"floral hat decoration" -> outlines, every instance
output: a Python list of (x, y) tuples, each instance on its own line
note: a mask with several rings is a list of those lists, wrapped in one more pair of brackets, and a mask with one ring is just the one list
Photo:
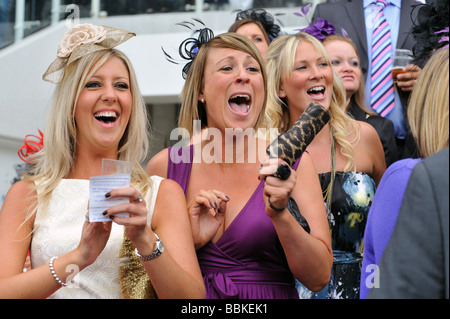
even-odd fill
[(137, 34), (108, 26), (99, 26), (87, 23), (85, 24), (79, 24), (69, 29), (59, 44), (57, 53), (57, 57), (51, 64), (43, 76), (43, 80), (56, 84), (60, 83), (64, 77), (66, 67), (82, 57), (93, 52), (113, 48), (126, 41)]
[[(303, 32), (307, 33), (315, 37), (322, 42), (328, 35), (337, 35), (335, 26), (327, 20), (323, 19), (319, 17), (313, 25), (307, 17), (311, 4), (308, 5), (301, 7), (301, 12), (296, 12), (293, 14), (299, 17), (305, 19), (308, 24), (307, 28), (298, 29), (295, 31)], [(348, 37), (348, 33), (346, 32), (344, 28), (341, 28), (341, 33), (343, 37)]]

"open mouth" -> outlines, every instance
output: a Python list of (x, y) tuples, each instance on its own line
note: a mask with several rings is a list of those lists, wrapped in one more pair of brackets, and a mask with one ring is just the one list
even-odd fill
[(323, 86), (317, 86), (312, 88), (307, 91), (307, 94), (313, 97), (314, 98), (323, 98), (325, 93), (325, 87)]
[(249, 112), (251, 105), (251, 98), (249, 95), (245, 94), (237, 94), (232, 96), (229, 100), (229, 104), (231, 109), (236, 113), (241, 113), (246, 114)]
[(119, 116), (118, 113), (117, 113), (113, 111), (101, 111), (103, 112), (98, 112), (94, 114), (95, 119), (100, 122), (109, 125), (114, 124), (117, 120)]

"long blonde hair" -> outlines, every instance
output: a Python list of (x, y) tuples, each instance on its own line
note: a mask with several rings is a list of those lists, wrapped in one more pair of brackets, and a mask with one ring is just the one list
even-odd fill
[[(328, 65), (331, 67), (331, 62), (327, 53), (321, 42), (314, 37), (306, 33), (301, 32), (291, 35), (282, 35), (273, 40), (268, 50), (266, 67), (268, 76), (268, 81), (267, 104), (265, 116), (266, 126), (279, 129), (280, 133), (288, 130), (290, 121), (289, 107), (285, 99), (279, 98), (278, 93), (281, 88), (281, 81), (289, 77), (294, 69), (295, 57), (299, 44), (303, 41), (310, 42), (325, 59)], [(332, 100), (329, 107), (330, 119), (329, 125), (336, 143), (340, 148), (340, 152), (348, 159), (344, 169), (345, 172), (351, 168), (355, 169), (354, 160), (354, 149), (351, 143), (357, 143), (360, 135), (354, 120), (348, 116), (343, 107), (346, 102), (346, 93), (337, 75), (333, 71), (333, 91)], [(357, 133), (354, 141), (349, 141), (348, 138), (353, 132)]]
[[(181, 93), (181, 98), (182, 102), (178, 122), (178, 126), (187, 129), (191, 137), (193, 133), (193, 120), (201, 120), (202, 128), (207, 126), (206, 112), (203, 104), (197, 99), (204, 88), (204, 74), (208, 53), (211, 48), (228, 48), (243, 51), (253, 57), (260, 65), (264, 83), (264, 92), (266, 92), (267, 84), (267, 78), (263, 60), (259, 52), (252, 42), (246, 37), (236, 33), (227, 33), (216, 36), (201, 46), (187, 74), (186, 81)], [(262, 109), (254, 128), (259, 128), (264, 122), (264, 114), (266, 103), (266, 93), (265, 95)]]
[(78, 97), (91, 76), (105, 63), (112, 57), (117, 57), (121, 59), (128, 70), (130, 78), (130, 89), (132, 97), (132, 108), (128, 125), (119, 144), (118, 160), (128, 161), (133, 163), (131, 182), (143, 194), (151, 188), (150, 180), (140, 164), (147, 154), (149, 145), (149, 125), (146, 108), (138, 86), (135, 73), (130, 61), (121, 51), (109, 49), (91, 53), (70, 64), (66, 69), (64, 78), (54, 91), (53, 99), (44, 133), (44, 148), (32, 157), (33, 164), (28, 173), (24, 176), (24, 180), (34, 182), (37, 195), (36, 207), (31, 208), (27, 220), (35, 213), (38, 206), (42, 205), (44, 213), (51, 197), (52, 192), (63, 178), (67, 177), (73, 168), (77, 139), (77, 129), (74, 117)]
[(432, 55), (424, 67), (418, 78), (411, 95), (408, 107), (408, 119), (411, 131), (416, 142), (421, 156), (425, 158), (449, 146), (449, 50), (447, 47)]

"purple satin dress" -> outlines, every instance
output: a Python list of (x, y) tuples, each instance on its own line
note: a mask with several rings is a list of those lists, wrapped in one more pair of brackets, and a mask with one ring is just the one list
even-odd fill
[[(198, 259), (204, 280), (207, 299), (299, 299), (294, 278), (288, 266), (284, 252), (272, 223), (265, 211), (265, 206), (263, 198), (263, 191), (264, 181), (261, 181), (251, 198), (229, 226), (217, 243), (210, 242), (197, 252)], [(186, 194), (193, 160), (193, 146), (181, 149), (169, 148), (168, 178), (178, 182)], [(172, 161), (176, 157), (176, 162)]]

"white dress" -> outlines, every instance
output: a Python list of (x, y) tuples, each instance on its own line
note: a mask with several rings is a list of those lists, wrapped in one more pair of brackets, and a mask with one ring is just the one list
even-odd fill
[[(53, 192), (47, 212), (43, 213), (39, 206), (35, 220), (30, 252), (31, 262), (31, 268), (36, 268), (48, 263), (51, 258), (63, 255), (77, 247), (80, 241), (88, 205), (89, 193), (89, 180), (63, 179)], [(98, 298), (122, 298), (119, 282), (119, 267), (120, 263), (119, 254), (122, 245), (124, 233), (124, 227), (113, 223), (110, 237), (104, 249), (93, 264), (78, 272), (77, 265), (69, 265), (66, 271), (71, 273), (66, 281), (73, 280), (69, 286), (60, 288), (48, 298), (66, 298), (75, 299)], [(156, 176), (152, 176), (152, 190), (144, 196), (149, 210), (148, 222), (150, 226), (159, 185), (163, 178)]]

